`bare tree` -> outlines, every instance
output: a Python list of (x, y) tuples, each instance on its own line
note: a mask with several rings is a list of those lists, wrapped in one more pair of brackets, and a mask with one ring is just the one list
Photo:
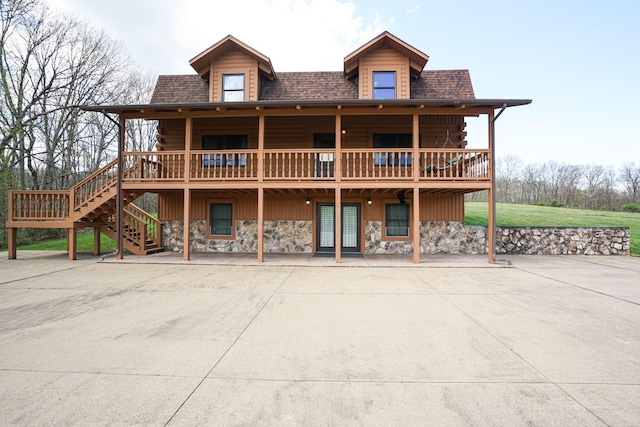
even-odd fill
[(622, 165), (619, 175), (621, 183), (623, 184), (630, 203), (640, 203), (640, 163), (636, 164), (631, 162), (627, 162)]
[(509, 203), (516, 203), (517, 193), (515, 187), (519, 185), (523, 162), (518, 156), (508, 155), (499, 159), (496, 164), (496, 184), (497, 198), (500, 202)]

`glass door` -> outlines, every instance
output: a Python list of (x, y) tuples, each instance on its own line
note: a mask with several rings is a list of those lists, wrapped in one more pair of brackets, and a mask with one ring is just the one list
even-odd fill
[[(352, 203), (342, 205), (342, 223), (341, 248), (342, 252), (360, 252), (360, 204)], [(319, 203), (317, 206), (317, 243), (316, 248), (318, 252), (335, 252), (335, 205), (332, 203)]]

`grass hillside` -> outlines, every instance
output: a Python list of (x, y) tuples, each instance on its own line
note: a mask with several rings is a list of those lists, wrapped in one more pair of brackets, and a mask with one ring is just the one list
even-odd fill
[[(572, 226), (595, 227), (599, 226), (628, 227), (631, 233), (631, 254), (640, 255), (640, 214), (636, 213), (585, 210), (539, 206), (497, 203), (496, 220), (498, 226)], [(488, 204), (484, 202), (466, 202), (465, 207), (465, 224), (470, 225), (487, 225), (488, 211)]]

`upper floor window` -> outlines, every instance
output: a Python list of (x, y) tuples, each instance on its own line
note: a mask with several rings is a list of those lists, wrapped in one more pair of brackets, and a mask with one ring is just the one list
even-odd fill
[(396, 71), (373, 71), (373, 99), (396, 99)]
[(220, 154), (203, 154), (203, 166), (208, 167), (242, 167), (246, 166), (246, 155), (243, 153), (234, 153), (229, 151), (245, 150), (247, 147), (248, 135), (202, 135), (202, 150), (220, 150), (227, 151)]
[(223, 87), (223, 98), (222, 98), (224, 102), (239, 102), (244, 101), (245, 78), (244, 74), (224, 74), (222, 79)]

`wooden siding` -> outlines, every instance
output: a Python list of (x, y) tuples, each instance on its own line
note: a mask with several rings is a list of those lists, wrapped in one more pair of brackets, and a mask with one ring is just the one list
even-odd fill
[[(367, 148), (372, 147), (373, 133), (412, 133), (412, 116), (347, 116), (342, 118), (342, 127), (346, 132), (342, 141), (342, 147), (346, 149)], [(421, 147), (426, 148), (435, 147), (442, 148), (448, 133), (449, 138), (454, 144), (456, 148), (465, 148), (467, 144), (464, 117), (451, 115), (452, 116), (420, 116), (419, 120)], [(448, 143), (446, 148), (455, 148)]]
[(218, 58), (211, 63), (210, 80), (210, 102), (222, 102), (222, 78), (223, 74), (245, 74), (245, 101), (258, 101), (259, 85), (258, 61), (255, 59), (239, 51), (231, 51)]
[[(202, 135), (230, 135), (239, 134), (248, 135), (248, 149), (258, 149), (258, 119), (255, 117), (238, 117), (234, 118), (219, 118), (193, 119), (192, 149), (201, 149)], [(185, 150), (185, 121), (179, 119), (159, 120), (158, 150)]]
[[(265, 122), (265, 149), (280, 149), (313, 148), (313, 133), (335, 133), (335, 118), (331, 116), (308, 117), (266, 117)], [(346, 149), (372, 148), (373, 133), (412, 133), (412, 116), (407, 115), (371, 116), (346, 116), (342, 118), (342, 127), (346, 132), (342, 139), (342, 147)], [(235, 118), (221, 118), (193, 119), (192, 149), (201, 149), (201, 140), (203, 135), (220, 134), (248, 134), (248, 149), (258, 149), (258, 119), (254, 117), (237, 117)], [(434, 147), (442, 148), (448, 134), (456, 148), (466, 148), (465, 122), (463, 116), (426, 116), (420, 116), (421, 147), (427, 148)], [(158, 150), (184, 150), (185, 121), (179, 119), (159, 120)], [(455, 148), (448, 144), (446, 148)]]
[(373, 99), (373, 71), (396, 71), (396, 99), (410, 99), (410, 77), (409, 60), (393, 49), (386, 48), (382, 48), (374, 51), (359, 60), (359, 99)]
[[(301, 193), (265, 193), (265, 220), (313, 220), (315, 202), (321, 201), (326, 202), (333, 202), (334, 198), (325, 196), (318, 197), (312, 193), (308, 195)], [(193, 191), (191, 198), (192, 202), (191, 219), (206, 219), (207, 201), (215, 199), (236, 200), (237, 212), (236, 218), (240, 220), (257, 220), (257, 194), (228, 192), (224, 191), (216, 192), (203, 192)], [(422, 221), (464, 221), (464, 194), (439, 194), (423, 193), (421, 197), (420, 209)], [(385, 203), (396, 201), (388, 192), (382, 196), (375, 194), (371, 195), (372, 203), (369, 207), (366, 201), (370, 196), (367, 192), (357, 197), (347, 195), (343, 196), (343, 203), (350, 202), (360, 202), (362, 206), (363, 221), (383, 220)], [(181, 220), (183, 216), (183, 192), (178, 192), (159, 193), (158, 202), (158, 219), (163, 220)], [(307, 196), (313, 202), (309, 205), (305, 204)]]

